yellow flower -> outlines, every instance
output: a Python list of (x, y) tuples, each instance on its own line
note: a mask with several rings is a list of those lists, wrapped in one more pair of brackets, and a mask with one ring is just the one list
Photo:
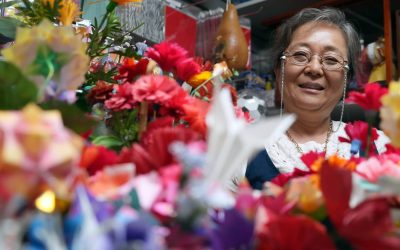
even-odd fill
[(188, 83), (193, 87), (195, 88), (202, 84), (203, 83), (208, 80), (212, 77), (212, 73), (209, 71), (204, 71), (197, 74), (190, 78), (187, 82)]
[(385, 133), (390, 138), (393, 145), (400, 148), (400, 82), (391, 82), (389, 86), (389, 91), (386, 95), (381, 98), (382, 106), (380, 110), (380, 114), (381, 120), (380, 126)]
[(303, 211), (307, 213), (311, 213), (315, 211), (322, 206), (324, 202), (322, 193), (319, 189), (315, 184), (313, 178), (308, 177), (296, 178), (290, 181), (286, 197), (287, 201), (292, 201), (296, 203), (298, 208)]
[(61, 4), (60, 10), (59, 11), (60, 15), (59, 19), (62, 24), (66, 26), (69, 25), (73, 24), (72, 23), (79, 14), (80, 16), (81, 12), (79, 10), (79, 6), (72, 0), (62, 0), (60, 4)]
[(51, 90), (57, 94), (65, 90), (74, 90), (84, 82), (89, 63), (89, 57), (85, 54), (86, 46), (81, 40), (81, 37), (75, 33), (71, 26), (55, 26), (49, 21), (45, 19), (37, 26), (30, 28), (18, 28), (15, 43), (2, 51), (4, 58), (15, 65), (38, 85), (39, 89), (43, 89), (50, 81), (55, 88)]

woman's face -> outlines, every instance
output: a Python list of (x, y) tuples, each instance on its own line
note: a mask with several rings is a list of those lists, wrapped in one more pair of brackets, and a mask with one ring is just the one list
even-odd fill
[[(283, 99), (286, 112), (297, 113), (304, 111), (318, 111), (321, 116), (329, 116), (334, 107), (340, 99), (343, 93), (344, 85), (344, 76), (345, 72), (343, 68), (335, 70), (327, 70), (322, 67), (320, 56), (329, 55), (338, 55), (348, 62), (347, 45), (344, 35), (338, 27), (323, 23), (311, 22), (303, 25), (296, 29), (293, 35), (292, 40), (285, 52), (299, 51), (311, 54), (311, 61), (304, 66), (295, 65), (287, 59), (285, 63), (284, 88), (284, 95)], [(278, 83), (281, 81), (281, 72), (278, 68), (276, 72)]]

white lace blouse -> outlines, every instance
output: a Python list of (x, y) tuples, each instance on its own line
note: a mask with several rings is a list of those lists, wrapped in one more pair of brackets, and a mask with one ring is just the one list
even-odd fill
[[(295, 145), (289, 139), (285, 133), (274, 143), (270, 144), (265, 147), (267, 152), (275, 166), (281, 173), (288, 173), (293, 171), (295, 167), (303, 170), (307, 170), (307, 168), (300, 158), (301, 154), (297, 150)], [(350, 150), (350, 143), (343, 143), (339, 142), (339, 137), (348, 138), (344, 128), (346, 124), (338, 121), (333, 121), (333, 131), (328, 141), (326, 156), (330, 156), (336, 154), (341, 157), (349, 159), (351, 155)], [(321, 144), (314, 141), (310, 141), (299, 145), (304, 153), (312, 151), (322, 152), (324, 150), (325, 144)], [(386, 150), (385, 145), (391, 141), (386, 137), (382, 131), (378, 131), (379, 136), (375, 143), (378, 153), (382, 153)], [(337, 129), (340, 124), (340, 127), (337, 131)]]
[[(273, 143), (265, 146), (265, 148), (270, 158), (277, 169), (282, 173), (289, 173), (293, 171), (295, 167), (304, 170), (308, 169), (300, 158), (301, 156), (293, 142), (292, 143), (285, 133)], [(328, 141), (326, 157), (336, 154), (346, 159), (349, 159), (351, 155), (350, 150), (350, 143), (343, 143), (339, 142), (339, 137), (349, 138), (348, 137), (344, 129), (346, 124), (338, 121), (333, 121), (333, 131)], [(310, 141), (299, 145), (304, 153), (311, 152), (309, 151), (323, 152), (325, 145), (324, 143), (321, 144), (314, 141)], [(379, 136), (375, 143), (378, 153), (386, 151), (385, 145), (390, 142), (389, 138), (381, 131), (377, 131)], [(246, 165), (239, 171), (233, 177), (234, 182), (243, 178), (244, 178), (246, 170)], [(227, 185), (233, 190), (235, 190), (231, 183)], [(340, 125), (339, 129), (336, 128)]]

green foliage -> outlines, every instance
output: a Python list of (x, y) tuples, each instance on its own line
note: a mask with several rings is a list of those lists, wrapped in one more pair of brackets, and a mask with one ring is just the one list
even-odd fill
[(138, 140), (139, 123), (138, 122), (138, 112), (137, 108), (132, 110), (126, 110), (112, 113), (112, 117), (107, 121), (108, 128), (123, 142), (124, 146), (131, 146), (132, 143)]
[(33, 82), (26, 78), (23, 74), (17, 67), (10, 63), (4, 61), (0, 61), (0, 109), (7, 110), (14, 110), (19, 109), (23, 107), (27, 104), (31, 102), (36, 102), (37, 95), (38, 91), (37, 86)]
[[(129, 34), (133, 31), (141, 26), (142, 24), (136, 27), (130, 31), (124, 31), (118, 17), (116, 16), (114, 11), (106, 13), (102, 19), (99, 25), (97, 18), (94, 19), (94, 23), (92, 28), (92, 32), (89, 36), (90, 41), (87, 49), (87, 53), (91, 58), (100, 57), (107, 53), (107, 49), (123, 43), (124, 41), (124, 37)], [(132, 57), (136, 55), (136, 53), (133, 49), (129, 49), (123, 52), (121, 51), (114, 51), (110, 53), (121, 55), (120, 56)]]
[(92, 142), (93, 144), (97, 145), (101, 145), (106, 147), (112, 149), (118, 150), (124, 146), (124, 142), (120, 140), (121, 139), (117, 137), (112, 135), (103, 135), (95, 138)]
[(138, 118), (138, 112), (136, 108), (132, 110), (125, 110), (117, 112), (113, 112), (111, 116), (105, 122), (107, 128), (97, 128), (101, 130), (100, 133), (95, 131), (91, 137), (92, 143), (98, 145), (102, 145), (106, 147), (114, 150), (119, 151), (124, 147), (130, 147), (133, 143), (138, 141), (138, 133), (139, 129)]
[(6, 37), (13, 39), (15, 39), (16, 32), (17, 26), (18, 28), (21, 24), (22, 23), (18, 20), (14, 18), (8, 17), (0, 17), (0, 34), (1, 34)]
[(83, 91), (86, 92), (87, 89), (84, 88), (88, 86), (93, 86), (95, 85), (97, 81), (104, 81), (110, 83), (116, 83), (116, 81), (114, 78), (114, 77), (118, 72), (117, 68), (116, 67), (106, 71), (105, 66), (106, 65), (102, 65), (102, 66), (98, 71), (94, 72), (89, 72), (85, 75), (86, 81), (84, 85), (85, 86), (82, 86)]
[(89, 130), (95, 126), (96, 122), (83, 112), (80, 108), (75, 105), (71, 105), (67, 103), (59, 101), (53, 100), (40, 104), (41, 108), (48, 110), (58, 110), (61, 112), (64, 125), (69, 128), (75, 132), (79, 134), (83, 133)]
[(46, 18), (54, 23), (58, 23), (57, 17), (59, 17), (60, 0), (55, 0), (52, 7), (48, 1), (45, 5), (42, 1), (36, 1), (31, 2), (28, 0), (22, 0), (23, 5), (17, 7), (19, 13), (18, 15), (23, 17), (25, 24), (29, 26), (33, 26), (39, 24), (42, 20)]
[[(118, 19), (114, 12), (106, 13), (99, 25), (97, 18), (95, 18), (93, 27), (92, 32), (89, 36), (90, 41), (87, 50), (87, 54), (92, 58), (104, 55), (106, 53), (105, 50), (114, 46), (113, 44), (117, 42), (116, 39), (119, 40), (123, 39), (123, 32), (121, 28), (121, 24)], [(106, 39), (110, 40), (114, 39), (114, 41), (112, 42), (106, 43)], [(105, 28), (101, 27), (105, 24)]]

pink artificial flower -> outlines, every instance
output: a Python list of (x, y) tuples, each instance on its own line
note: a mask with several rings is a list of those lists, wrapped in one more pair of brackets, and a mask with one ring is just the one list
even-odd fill
[(349, 93), (349, 97), (346, 100), (346, 102), (355, 103), (362, 107), (362, 108), (366, 110), (370, 110), (379, 111), (381, 106), (382, 106), (381, 99), (382, 96), (387, 94), (388, 90), (387, 88), (381, 86), (380, 84), (376, 83), (369, 83), (365, 86), (364, 93), (353, 91)]
[(397, 162), (400, 162), (400, 156), (397, 154), (385, 154), (381, 155), (378, 155), (370, 158), (358, 164), (356, 170), (357, 173), (366, 179), (371, 182), (377, 182), (378, 178), (384, 176), (388, 176), (400, 178), (400, 167)]
[(132, 97), (134, 102), (141, 102), (145, 101), (153, 103), (161, 104), (166, 104), (170, 100), (177, 94), (183, 91), (179, 84), (175, 80), (170, 78), (166, 76), (150, 75), (146, 75), (141, 77), (132, 85), (131, 92)]
[(182, 47), (175, 43), (162, 42), (162, 43), (157, 44), (152, 47), (148, 48), (145, 54), (145, 56), (152, 59), (158, 63), (162, 70), (171, 72), (177, 68), (178, 63), (182, 61), (187, 58), (188, 52)]
[(114, 111), (118, 111), (126, 109), (132, 109), (137, 105), (133, 102), (132, 89), (132, 84), (128, 83), (124, 83), (124, 84), (115, 86), (116, 93), (109, 99), (105, 101), (105, 107), (109, 109)]

